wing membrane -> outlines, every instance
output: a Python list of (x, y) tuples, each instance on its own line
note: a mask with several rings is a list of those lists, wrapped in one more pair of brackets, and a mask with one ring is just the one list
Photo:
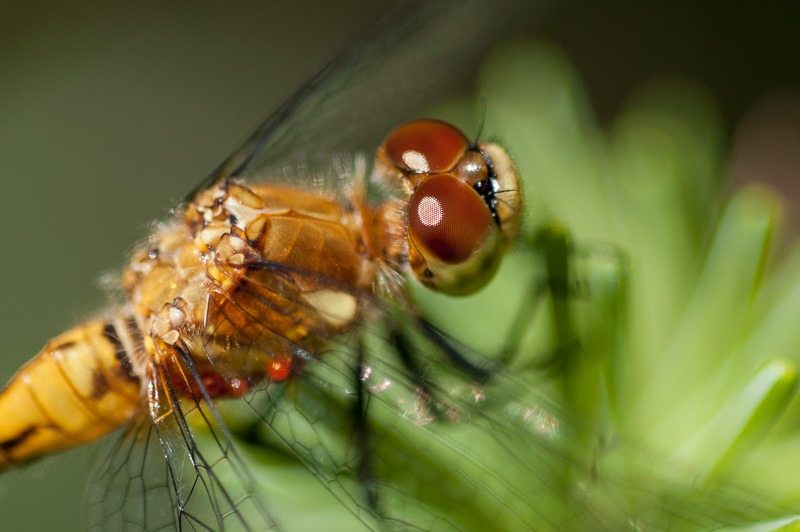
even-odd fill
[(395, 8), (365, 34), (357, 37), (355, 44), (344, 54), (326, 67), (265, 121), (242, 147), (231, 155), (195, 189), (194, 194), (221, 179), (257, 174), (301, 159), (313, 168), (319, 163), (328, 164), (331, 154), (360, 152), (373, 153), (383, 135), (399, 123), (420, 116), (445, 96), (460, 92), (469, 87), (483, 56), (492, 44), (523, 27), (532, 25), (535, 15), (545, 7), (534, 2), (480, 0), (427, 2), (420, 0), (399, 1)]
[[(131, 426), (122, 436), (100, 467), (90, 494), (90, 526), (97, 529), (144, 530), (249, 530), (278, 529), (278, 525), (264, 506), (250, 473), (234, 446), (191, 361), (187, 358), (175, 363), (181, 365), (182, 371), (167, 372), (155, 364), (150, 367), (151, 376), (148, 393), (149, 415)], [(180, 379), (200, 383), (191, 397), (180, 397), (176, 392)], [(198, 434), (214, 443), (200, 448), (197, 442)]]
[(176, 523), (171, 493), (169, 472), (164, 457), (164, 452), (155, 430), (148, 417), (143, 417), (125, 430), (99, 464), (88, 493), (88, 522), (90, 530), (173, 530)]
[[(771, 515), (771, 511), (726, 487), (667, 485), (656, 472), (658, 462), (643, 455), (641, 470), (619, 472), (613, 468), (613, 457), (621, 443), (596, 444), (597, 456), (587, 456), (568, 413), (553, 405), (553, 377), (530, 365), (511, 372), (442, 332), (431, 335), (420, 318), (409, 312), (405, 302), (393, 302), (357, 293), (372, 318), (354, 330), (324, 337), (326, 348), (309, 358), (302, 374), (283, 384), (264, 382), (240, 401), (221, 404), (236, 440), (245, 445), (252, 460), (263, 461), (266, 452), (279, 454), (274, 466), (307, 475), (327, 494), (328, 502), (311, 495), (306, 482), (279, 483), (284, 503), (268, 497), (269, 513), (263, 507), (254, 481), (202, 385), (192, 397), (179, 401), (175, 391), (202, 379), (188, 360), (180, 372), (152, 373), (151, 416), (128, 429), (105, 465), (91, 504), (95, 528), (218, 530), (276, 529), (278, 520), (293, 529), (304, 517), (349, 514), (346, 528), (445, 530), (512, 529), (620, 529), (632, 523), (667, 523), (672, 527), (704, 528), (739, 523), (756, 514)], [(451, 349), (478, 368), (493, 368), (489, 373), (474, 372), (452, 361)], [(316, 285), (327, 282), (323, 276), (306, 273)], [(270, 357), (252, 344), (250, 356)], [(218, 365), (223, 374), (237, 365)], [(286, 338), (286, 349), (296, 347)]]
[[(331, 497), (342, 504), (356, 522), (370, 529), (392, 528), (432, 530), (525, 529), (550, 530), (577, 529), (621, 529), (638, 519), (643, 523), (669, 523), (673, 526), (709, 527), (738, 524), (755, 515), (779, 515), (776, 509), (764, 508), (728, 486), (670, 485), (659, 472), (658, 459), (642, 453), (641, 469), (619, 471), (613, 461), (618, 452), (630, 456), (638, 453), (619, 442), (585, 442), (571, 414), (558, 407), (558, 374), (527, 362), (511, 371), (423, 321), (405, 301), (390, 301), (353, 291), (370, 317), (357, 328), (338, 335), (321, 332), (325, 348), (311, 355), (300, 374), (286, 384), (265, 383), (245, 398), (246, 406), (230, 418), (238, 438), (252, 445), (282, 453), (286, 460), (309, 472)], [(343, 288), (319, 274), (305, 273), (314, 284)], [(468, 362), (454, 364), (454, 355)], [(295, 346), (285, 339), (287, 350)]]

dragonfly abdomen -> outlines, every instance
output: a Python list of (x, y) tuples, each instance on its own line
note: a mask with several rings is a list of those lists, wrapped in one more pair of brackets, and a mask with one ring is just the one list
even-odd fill
[(125, 348), (111, 321), (100, 319), (82, 324), (51, 340), (42, 351), (20, 370), (0, 393), (0, 468), (33, 459), (42, 454), (81, 445), (97, 439), (119, 427), (141, 409), (141, 383), (133, 370)]

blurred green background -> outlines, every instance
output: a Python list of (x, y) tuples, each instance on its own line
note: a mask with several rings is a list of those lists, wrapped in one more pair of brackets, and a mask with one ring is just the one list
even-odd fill
[[(390, 2), (353, 1), (333, 3), (308, 0), (289, 4), (241, 2), (232, 7), (144, 3), (115, 5), (69, 1), (56, 5), (21, 2), (0, 2), (0, 226), (2, 230), (0, 320), (0, 379), (5, 380), (49, 338), (98, 311), (105, 303), (96, 279), (120, 267), (130, 246), (149, 232), (149, 222), (165, 217), (176, 201), (244, 139), (269, 112), (373, 20)], [(697, 80), (707, 87), (720, 106), (733, 143), (740, 147), (746, 139), (736, 125), (757, 123), (753, 109), (776, 108), (769, 145), (775, 152), (763, 165), (784, 161), (770, 176), (781, 175), (780, 185), (789, 192), (800, 179), (800, 164), (792, 165), (792, 155), (800, 152), (800, 47), (794, 34), (800, 22), (800, 7), (729, 3), (724, 7), (626, 2), (610, 5), (551, 2), (532, 31), (564, 49), (585, 81), (601, 122), (611, 120), (633, 88), (654, 75), (675, 74)], [(79, 530), (86, 473), (98, 452), (96, 447), (70, 452), (0, 477), (0, 520), (6, 530)], [(748, 165), (766, 155), (759, 151), (738, 151)]]

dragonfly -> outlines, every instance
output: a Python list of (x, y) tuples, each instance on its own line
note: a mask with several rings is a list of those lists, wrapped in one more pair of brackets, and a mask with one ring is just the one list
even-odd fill
[[(135, 424), (124, 434), (110, 465), (105, 467), (100, 475), (100, 482), (95, 484), (107, 489), (107, 493), (113, 493), (120, 483), (125, 481), (127, 470), (121, 468), (122, 460), (127, 464), (145, 463), (154, 455), (163, 459), (163, 455), (168, 452), (170, 435), (179, 435), (184, 438), (192, 434), (188, 425), (182, 428), (177, 425), (190, 415), (188, 411), (182, 412), (180, 402), (192, 401), (199, 411), (213, 417), (212, 425), (223, 428), (223, 439), (227, 444), (230, 440), (224, 433), (224, 423), (215, 415), (215, 408), (211, 400), (219, 396), (236, 395), (232, 387), (234, 380), (230, 368), (221, 369), (216, 373), (222, 378), (213, 383), (214, 377), (204, 368), (194, 367), (199, 373), (190, 375), (192, 367), (168, 368), (169, 363), (153, 366), (148, 370), (146, 360), (147, 356), (133, 356), (137, 351), (141, 352), (140, 342), (145, 343), (145, 337), (149, 335), (148, 326), (132, 325), (138, 316), (137, 311), (119, 313), (111, 310), (107, 316), (98, 321), (86, 324), (49, 343), (45, 350), (46, 355), (33, 362), (19, 374), (16, 384), (11, 384), (4, 393), (9, 405), (21, 396), (17, 392), (24, 395), (25, 386), (20, 384), (36, 373), (34, 366), (62, 357), (70, 358), (72, 346), (77, 350), (89, 351), (94, 349), (112, 357), (105, 359), (102, 363), (96, 358), (95, 371), (85, 371), (90, 368), (82, 368), (83, 375), (91, 377), (95, 385), (90, 395), (98, 399), (103, 396), (107, 399), (112, 398), (116, 400), (104, 406), (94, 406), (89, 409), (90, 415), (93, 419), (73, 432), (81, 433), (78, 438), (66, 438), (70, 442), (49, 443), (40, 439), (47, 440), (48, 427), (61, 435), (49, 441), (61, 440), (61, 436), (70, 431), (67, 427), (53, 428), (63, 419), (53, 414), (51, 420), (35, 422), (28, 420), (19, 425), (4, 426), (3, 461), (5, 465), (15, 464), (36, 455), (41, 452), (54, 450), (55, 448), (90, 440), (106, 432), (120, 422), (132, 418)], [(357, 51), (336, 62), (311, 82), (291, 101), (268, 120), (265, 124), (242, 149), (235, 154), (215, 172), (211, 178), (198, 187), (198, 192), (191, 194), (194, 198), (185, 212), (204, 218), (208, 213), (206, 209), (219, 200), (219, 198), (210, 199), (210, 204), (202, 204), (203, 198), (208, 199), (210, 191), (226, 194), (235, 190), (239, 190), (233, 195), (243, 197), (258, 189), (248, 188), (235, 189), (236, 183), (249, 181), (249, 174), (261, 173), (267, 167), (274, 166), (271, 161), (290, 160), (294, 154), (287, 151), (296, 149), (297, 141), (290, 138), (298, 134), (309, 135), (308, 131), (321, 130), (325, 124), (331, 124), (336, 121), (325, 114), (327, 109), (342, 109), (334, 100), (352, 92), (349, 87), (341, 88), (345, 82), (364, 84), (364, 72), (376, 72), (370, 66), (382, 63), (391, 64), (390, 58), (386, 58), (386, 51), (380, 52), (384, 55), (374, 56), (375, 50), (370, 50), (368, 54), (356, 46)], [(312, 144), (321, 153), (339, 153), (345, 151), (352, 151), (354, 145), (360, 148), (380, 137), (375, 134), (383, 125), (373, 123), (368, 127), (359, 127), (357, 133), (358, 137), (342, 139), (330, 134), (326, 135), (319, 131), (312, 136), (318, 140)], [(287, 377), (280, 378), (278, 366), (290, 367), (289, 376), (304, 374), (308, 375), (312, 373), (311, 368), (301, 368), (304, 364), (310, 366), (312, 347), (316, 350), (325, 351), (320, 346), (306, 346), (307, 353), (303, 355), (293, 350), (297, 349), (286, 338), (284, 347), (287, 353), (291, 351), (291, 356), (284, 358), (278, 356), (272, 357), (274, 368), (268, 372), (270, 380), (279, 381), (285, 378), (291, 382), (293, 379)], [(210, 528), (235, 525), (225, 523), (225, 516), (237, 516), (230, 521), (237, 521), (246, 528), (260, 528), (248, 521), (244, 512), (240, 512), (233, 504), (236, 495), (224, 497), (231, 506), (228, 510), (216, 509), (212, 511), (211, 521), (203, 521), (203, 525), (210, 523)], [(378, 304), (377, 296), (362, 286), (349, 286), (349, 298), (359, 306), (364, 306), (368, 301), (376, 300), (369, 304), (375, 307), (371, 312), (376, 313), (378, 317), (400, 311)], [(487, 181), (479, 187), (488, 187), (484, 193), (492, 195), (499, 191), (499, 207), (492, 207), (490, 214), (493, 224), (497, 226), (507, 217), (503, 212), (510, 200), (501, 198), (504, 192), (506, 196), (514, 190), (494, 189), (495, 185), (492, 181)], [(102, 526), (113, 526), (114, 509), (123, 513), (138, 502), (129, 500), (124, 503), (120, 503), (118, 508), (112, 508), (114, 503), (100, 502), (100, 514), (94, 519)], [(169, 506), (170, 498), (177, 509), (177, 516), (173, 525), (191, 521), (192, 513), (184, 508), (190, 499), (193, 501), (201, 498), (195, 495), (182, 500), (182, 494), (167, 494), (167, 502), (164, 506)], [(406, 36), (402, 41), (398, 40), (411, 24), (407, 23), (400, 28), (394, 30), (387, 36), (376, 43), (390, 51), (392, 45), (403, 47), (403, 43), (414, 42)], [(151, 412), (152, 416), (142, 417), (140, 409), (143, 403), (148, 403), (152, 411), (157, 406), (172, 412), (175, 426), (163, 429), (159, 432), (158, 422), (169, 418), (155, 412)], [(164, 245), (160, 245), (155, 248), (162, 251), (155, 252), (161, 257), (152, 258), (153, 249), (145, 249), (142, 256), (132, 262), (125, 275), (135, 275), (132, 271), (150, 261), (160, 261), (167, 252), (162, 249)], [(144, 528), (152, 528), (159, 525), (157, 521), (151, 522), (146, 519), (154, 519), (152, 510), (146, 513), (150, 517), (137, 521), (140, 514), (144, 515), (145, 511), (131, 510), (133, 517), (124, 514), (121, 518), (123, 523), (140, 525)], [(463, 64), (474, 50), (479, 50), (487, 44), (476, 41), (471, 52), (469, 47), (453, 55), (449, 59), (454, 65), (459, 63)], [(307, 124), (298, 130), (298, 117), (302, 117), (313, 108), (322, 116), (322, 124)], [(238, 348), (242, 350), (241, 360), (232, 365), (238, 365), (245, 359), (254, 362), (252, 355), (257, 350), (252, 346), (245, 348), (240, 338), (237, 342), (241, 344)], [(496, 266), (493, 262), (494, 252), (480, 258), (488, 274)], [(247, 497), (255, 490), (244, 474), (238, 481)], [(429, 284), (438, 276), (430, 274), (436, 267), (432, 266), (421, 270), (422, 279)], [(317, 271), (318, 282), (331, 286), (339, 286), (343, 280), (326, 279)], [(230, 456), (227, 449), (222, 463), (235, 464), (230, 468), (239, 467), (239, 460)], [(270, 513), (256, 508), (256, 513), (265, 521), (273, 524), (274, 519)], [(306, 183), (297, 188), (313, 190), (320, 187), (314, 184), (311, 177), (306, 176)], [(100, 381), (114, 383), (113, 388), (119, 384), (119, 389), (101, 391)], [(315, 196), (306, 196), (289, 200), (289, 203), (301, 200), (313, 199), (317, 196), (324, 196), (331, 192), (326, 190), (324, 194), (320, 193)], [(409, 92), (408, 102), (415, 107), (422, 105), (420, 101), (414, 101), (416, 92)], [(177, 452), (185, 451), (190, 454), (197, 452), (185, 439), (182, 443), (186, 446)], [(248, 378), (238, 380), (241, 386), (250, 386), (255, 384), (255, 379)], [(402, 57), (414, 59), (414, 54), (409, 55), (408, 47), (405, 52), (398, 52), (396, 48), (392, 53)], [(232, 344), (235, 339), (233, 335), (220, 332), (211, 336), (226, 337)], [(327, 340), (334, 345), (349, 345), (350, 340)], [(147, 388), (147, 384), (157, 383), (160, 377), (162, 388), (154, 390)], [(333, 355), (327, 357), (320, 353), (319, 360), (329, 359), (325, 366), (332, 367)], [(72, 389), (72, 399), (89, 401)], [(388, 286), (399, 285), (401, 281), (396, 278), (391, 281), (383, 281)], [(418, 167), (412, 174), (427, 175), (431, 173)], [(322, 337), (333, 334), (329, 331), (316, 330), (317, 336)], [(420, 14), (421, 19), (427, 19), (436, 14), (434, 11)], [(169, 471), (176, 485), (181, 473)], [(417, 54), (423, 49), (420, 41), (413, 44)], [(58, 364), (50, 368), (59, 373), (66, 367)], [(295, 274), (301, 277), (306, 269), (302, 266), (294, 266), (299, 270)], [(167, 467), (175, 467), (180, 458), (176, 458), (171, 462), (167, 461)], [(498, 246), (505, 237), (491, 236)], [(152, 496), (153, 491), (142, 489), (142, 496)], [(226, 349), (220, 346), (219, 350), (227, 352), (238, 349), (230, 346)], [(278, 194), (285, 199), (290, 197), (291, 193), (287, 191)], [(368, 88), (360, 87), (359, 93), (371, 94)], [(387, 109), (386, 114), (389, 120), (396, 111)], [(331, 297), (322, 289), (317, 297)], [(235, 370), (242, 374), (247, 373), (248, 369), (240, 367)], [(191, 462), (199, 459), (201, 454), (191, 455)], [(150, 449), (138, 458), (139, 449)], [(500, 163), (486, 155), (493, 166)], [(148, 374), (149, 371), (163, 371), (161, 377), (153, 373)], [(440, 186), (443, 182), (437, 179), (431, 186)], [(412, 115), (413, 110), (404, 110), (403, 115)], [(325, 144), (330, 140), (335, 143), (343, 142), (348, 144)], [(339, 291), (339, 298), (343, 296), (348, 291)], [(156, 240), (163, 240), (167, 236), (156, 236)], [(215, 468), (209, 466), (208, 471), (216, 473)], [(72, 385), (77, 386), (77, 381), (68, 380)], [(367, 364), (362, 364), (363, 371), (367, 371)], [(129, 442), (132, 446), (130, 451), (125, 446)], [(482, 151), (476, 152), (470, 148), (470, 153), (485, 153)], [(430, 328), (427, 332), (436, 334), (434, 329)], [(161, 451), (151, 451), (155, 447), (160, 447)], [(317, 300), (317, 304), (331, 305)], [(221, 391), (217, 386), (229, 387)], [(306, 166), (318, 165), (313, 161)], [(368, 105), (363, 108), (365, 113), (369, 109)], [(58, 375), (50, 375), (58, 381)], [(206, 486), (206, 490), (210, 491), (214, 488)], [(201, 339), (205, 336), (201, 334), (196, 338)], [(246, 395), (246, 390), (241, 390), (242, 395)], [(490, 203), (498, 201), (492, 197)], [(449, 283), (455, 287), (460, 283)], [(175, 371), (183, 374), (179, 378)], [(481, 162), (472, 160), (470, 164)], [(397, 259), (401, 262), (407, 259), (403, 258)], [(444, 76), (446, 72), (442, 72), (439, 77)], [(68, 383), (61, 378), (62, 384)], [(219, 487), (224, 494), (225, 488)], [(313, 179), (320, 179), (317, 174)], [(143, 393), (146, 401), (142, 402)], [(419, 91), (423, 93), (430, 88)], [(380, 62), (376, 57), (382, 57)], [(394, 71), (391, 75), (398, 75)], [(144, 289), (141, 293), (148, 293)], [(179, 366), (183, 362), (176, 362)], [(464, 287), (457, 289), (463, 291)], [(417, 182), (412, 188), (417, 187)], [(349, 302), (344, 302), (345, 307)], [(312, 158), (317, 154), (311, 154)], [(203, 412), (204, 408), (209, 412)], [(260, 506), (254, 503), (254, 507)], [(389, 291), (398, 290), (394, 288)]]
[[(247, 518), (238, 511), (240, 502), (218, 481), (219, 465), (195, 448), (186, 411), (208, 405), (206, 415), (215, 417), (211, 399), (245, 396), (252, 387), (268, 387), (300, 375), (304, 365), (325, 357), (336, 341), (372, 314), (385, 312), (378, 296), (404, 301), (402, 270), (409, 268), (422, 283), (436, 290), (458, 294), (474, 292), (488, 281), (518, 231), (520, 211), (519, 177), (506, 151), (494, 144), (471, 143), (455, 126), (436, 120), (417, 120), (391, 131), (378, 152), (374, 179), (395, 181), (395, 187), (407, 193), (375, 206), (366, 203), (366, 166), (357, 162), (342, 200), (308, 186), (247, 185), (227, 178), (199, 194), (186, 208), (182, 222), (165, 225), (130, 261), (124, 275), (127, 304), (104, 317), (81, 325), (50, 341), (40, 354), (19, 372), (0, 395), (0, 407), (6, 420), (0, 440), (0, 467), (12, 466), (46, 453), (89, 442), (134, 419), (127, 435), (138, 444), (142, 428), (161, 443), (170, 476), (177, 485), (179, 454), (188, 450), (197, 478), (188, 490), (174, 486), (178, 521), (208, 525), (190, 511), (196, 485), (219, 494), (219, 499), (203, 501), (216, 506), (214, 524), (224, 529), (226, 518), (247, 526)], [(223, 465), (237, 465), (228, 435), (219, 431)], [(366, 361), (358, 363), (357, 383), (366, 382), (371, 368)], [(398, 351), (409, 357), (402, 332), (392, 327)], [(107, 469), (110, 482), (117, 482), (117, 468)], [(436, 329), (419, 322), (427, 334), (438, 335)], [(129, 458), (123, 447), (114, 456)], [(223, 422), (206, 419), (210, 427)], [(364, 360), (361, 350), (350, 354)]]
[[(320, 499), (297, 494), (290, 502), (281, 492), (310, 489), (277, 472), (286, 463), (299, 463), (333, 504), (344, 508), (352, 520), (331, 528), (502, 529), (618, 528), (637, 524), (636, 512), (618, 501), (587, 504), (597, 472), (571, 449), (565, 413), (548, 400), (546, 372), (519, 362), (517, 338), (529, 322), (524, 311), (510, 329), (511, 345), (492, 357), (461, 340), (459, 332), (429, 320), (415, 283), (456, 295), (477, 290), (488, 281), (518, 230), (520, 177), (500, 144), (472, 140), (452, 126), (436, 120), (403, 122), (425, 114), (426, 107), (469, 79), (481, 54), (517, 14), (512, 10), (488, 10), (487, 2), (452, 2), (433, 6), (410, 3), (417, 15), (392, 20), (312, 80), (192, 192), (175, 220), (165, 223), (137, 249), (122, 278), (127, 297), (124, 305), (51, 341), (33, 365), (65, 384), (66, 360), (82, 351), (93, 356), (74, 373), (85, 377), (65, 394), (105, 404), (86, 409), (78, 437), (42, 444), (43, 432), (67, 432), (41, 421), (5, 426), (1, 455), (8, 466), (41, 452), (88, 441), (127, 423), (93, 477), (88, 498), (89, 524), (94, 529), (260, 530), (301, 528), (309, 514), (330, 525)], [(463, 225), (482, 219), (465, 251), (454, 248), (429, 228), (444, 213), (442, 188), (471, 205)], [(539, 366), (552, 368), (574, 347), (570, 332), (561, 328), (557, 352)], [(265, 459), (260, 449), (270, 449), (275, 480), (254, 474), (249, 463)], [(567, 257), (565, 239), (556, 236), (544, 242), (554, 264)], [(3, 395), (10, 398), (35, 371), (29, 365)], [(551, 275), (544, 288), (563, 296), (564, 276)], [(474, 321), (476, 328), (488, 327), (495, 309), (484, 308)], [(285, 239), (266, 252), (271, 228)], [(523, 279), (519, 290), (534, 300), (535, 292)], [(437, 142), (416, 146), (432, 130)], [(431, 162), (441, 151), (446, 163)], [(372, 164), (363, 155), (377, 150)], [(279, 253), (295, 250), (299, 259)]]

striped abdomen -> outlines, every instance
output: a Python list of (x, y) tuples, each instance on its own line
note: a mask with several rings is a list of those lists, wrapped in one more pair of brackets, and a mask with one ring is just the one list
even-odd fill
[(119, 427), (141, 409), (141, 388), (139, 379), (132, 370), (129, 359), (113, 325), (106, 320), (95, 320), (77, 327), (50, 341), (38, 355), (18, 371), (0, 394), (0, 468), (35, 458), (43, 454), (84, 444), (97, 439)]

